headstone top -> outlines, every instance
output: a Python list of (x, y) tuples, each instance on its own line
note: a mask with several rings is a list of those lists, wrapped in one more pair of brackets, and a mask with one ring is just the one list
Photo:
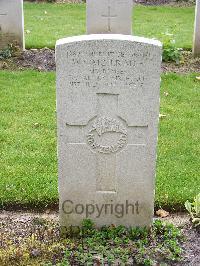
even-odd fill
[(132, 16), (132, 12), (133, 0), (87, 0), (87, 33), (90, 34), (96, 34), (94, 33), (100, 34), (107, 33), (112, 34), (110, 33), (118, 34), (116, 33), (127, 34), (131, 34)]
[(4, 49), (5, 48), (11, 43), (15, 43), (15, 42), (23, 49), (25, 48), (24, 39), (24, 27), (23, 6), (23, 0), (0, 0), (0, 49)]
[(92, 34), (88, 35), (84, 35), (69, 37), (57, 40), (56, 45), (57, 46), (68, 43), (74, 42), (78, 42), (96, 40), (107, 40), (128, 41), (141, 43), (146, 44), (153, 45), (157, 46), (162, 47), (162, 43), (159, 41), (154, 39), (150, 39), (142, 37), (128, 35), (118, 34)]

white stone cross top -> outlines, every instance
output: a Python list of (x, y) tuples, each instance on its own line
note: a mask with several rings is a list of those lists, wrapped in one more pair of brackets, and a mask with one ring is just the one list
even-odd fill
[(24, 27), (23, 6), (23, 0), (0, 0), (0, 49), (4, 49), (5, 48), (11, 43), (17, 42), (21, 49), (25, 49), (24, 38)]
[(87, 34), (100, 34), (102, 33), (119, 34), (117, 33), (131, 35), (132, 15), (132, 10), (133, 0), (87, 0)]

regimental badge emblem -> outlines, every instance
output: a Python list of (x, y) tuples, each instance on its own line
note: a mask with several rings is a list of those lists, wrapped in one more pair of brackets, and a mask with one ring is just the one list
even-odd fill
[(122, 122), (116, 119), (108, 117), (102, 116), (100, 117), (95, 119), (90, 128), (86, 137), (87, 138), (87, 142), (94, 152), (102, 153), (107, 154), (111, 153), (115, 153), (123, 149), (123, 148), (127, 143), (127, 131), (125, 127)]

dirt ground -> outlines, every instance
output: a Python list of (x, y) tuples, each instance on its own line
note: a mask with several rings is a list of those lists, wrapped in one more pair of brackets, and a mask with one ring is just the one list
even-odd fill
[[(177, 0), (133, 0), (134, 3), (139, 4), (146, 5), (157, 6), (162, 5), (179, 6), (190, 6), (195, 4), (195, 0), (188, 0), (183, 1)], [(56, 0), (56, 3), (81, 3), (86, 2), (83, 0)]]
[[(37, 225), (38, 221), (44, 221), (41, 223), (45, 224), (44, 220), (45, 221), (55, 225), (56, 231), (57, 233), (59, 230), (59, 223), (58, 212), (52, 211), (47, 211), (46, 213), (22, 212), (16, 212), (0, 211), (0, 242), (2, 241), (1, 237), (5, 236), (9, 239), (10, 236), (17, 241), (22, 241), (23, 238), (30, 234), (34, 231), (34, 227)], [(182, 245), (184, 252), (184, 260), (180, 263), (174, 263), (174, 265), (179, 266), (200, 266), (200, 233), (192, 227), (187, 214), (174, 214), (165, 218), (161, 218), (181, 228), (181, 230), (185, 237), (185, 241)]]
[[(0, 60), (0, 70), (6, 69), (7, 70), (18, 70), (33, 69), (41, 71), (55, 71), (55, 51), (47, 48), (42, 48), (44, 49), (32, 49), (24, 51), (20, 56), (11, 58), (6, 60)], [(165, 72), (172, 72), (184, 74), (194, 72), (200, 72), (200, 58), (195, 58), (195, 60), (192, 56), (192, 53), (189, 51), (184, 51), (183, 54), (183, 59), (180, 64), (172, 63), (162, 63), (162, 71)]]
[(164, 5), (180, 7), (184, 7), (191, 6), (195, 5), (195, 0), (182, 1), (180, 0), (134, 0), (135, 3), (138, 4), (152, 6), (160, 6)]

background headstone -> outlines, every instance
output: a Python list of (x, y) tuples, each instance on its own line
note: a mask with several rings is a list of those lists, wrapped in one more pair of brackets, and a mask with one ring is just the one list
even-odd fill
[(132, 33), (132, 12), (133, 0), (87, 0), (87, 34), (99, 34), (104, 33), (115, 34), (119, 33), (120, 34), (126, 34), (128, 35)]
[(0, 0), (0, 49), (6, 48), (9, 43), (17, 42), (21, 49), (24, 49), (24, 26), (23, 5), (23, 0)]
[(196, 0), (196, 4), (195, 19), (194, 32), (193, 49), (193, 54), (196, 58), (196, 56), (200, 56), (200, 0)]
[(105, 224), (141, 225), (150, 225), (153, 216), (157, 131), (159, 112), (159, 96), (161, 53), (161, 45), (158, 41), (124, 35), (100, 35), (92, 35), (72, 37), (57, 41), (56, 50), (57, 85), (58, 144), (59, 175), (60, 215), (61, 226), (80, 225), (83, 218), (92, 218), (98, 227)]

